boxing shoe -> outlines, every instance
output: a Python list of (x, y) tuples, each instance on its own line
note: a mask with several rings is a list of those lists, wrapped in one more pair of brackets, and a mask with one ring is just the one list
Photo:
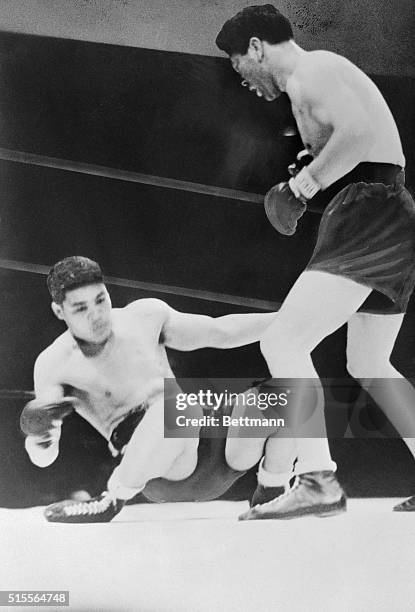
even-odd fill
[(282, 495), (264, 504), (255, 506), (240, 516), (238, 520), (288, 519), (309, 515), (322, 516), (330, 516), (346, 511), (346, 496), (339, 484), (333, 471), (320, 471), (306, 473), (297, 476), (292, 487)]
[(415, 512), (415, 495), (394, 506), (393, 511), (400, 512)]
[(285, 487), (281, 486), (270, 487), (266, 487), (259, 483), (251, 499), (250, 503), (250, 507), (253, 508), (254, 506), (264, 504), (282, 495), (285, 491)]
[(80, 501), (66, 500), (49, 505), (44, 511), (44, 515), (47, 521), (51, 522), (68, 523), (95, 523), (110, 522), (121, 510), (125, 504), (125, 500), (113, 498), (106, 490), (102, 494), (87, 501)]

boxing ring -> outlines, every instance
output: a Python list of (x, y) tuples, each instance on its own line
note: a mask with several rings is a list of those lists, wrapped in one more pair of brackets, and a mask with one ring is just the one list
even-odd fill
[[(327, 519), (305, 518), (289, 521), (270, 521), (238, 522), (237, 517), (248, 508), (248, 501), (218, 501), (198, 503), (148, 504), (128, 504), (109, 525), (64, 525), (47, 523), (43, 516), (43, 507), (0, 509), (0, 539), (2, 584), (13, 590), (68, 590), (71, 610), (78, 612), (147, 611), (208, 612), (215, 610), (265, 612), (276, 609), (285, 612), (311, 610), (328, 611), (411, 610), (415, 589), (412, 565), (415, 538), (411, 515), (391, 513), (394, 498), (378, 499), (350, 499), (347, 514)], [(151, 295), (174, 296), (253, 309), (278, 310), (278, 302), (109, 276), (105, 279), (109, 286), (133, 289)], [(11, 273), (30, 275), (43, 280), (49, 266), (0, 258), (0, 268)], [(1, 150), (0, 156), (17, 163), (50, 164), (50, 160)], [(0, 397), (26, 400), (32, 396), (30, 391), (2, 389)], [(237, 198), (260, 203), (261, 195), (224, 192), (220, 196)], [(88, 172), (90, 168), (59, 162), (59, 167), (71, 172)], [(114, 172), (112, 179), (130, 181), (122, 173)], [(185, 189), (204, 189), (200, 186), (185, 184)], [(182, 189), (169, 180), (167, 188)]]
[(238, 523), (234, 517), (248, 506), (246, 502), (211, 502), (196, 504), (179, 504), (129, 506), (108, 525), (58, 525), (44, 522), (40, 508), (21, 510), (1, 510), (2, 585), (9, 589), (70, 590), (70, 609), (79, 612), (143, 611), (148, 612), (210, 612), (214, 610), (265, 612), (280, 611), (362, 612), (384, 610), (412, 611), (415, 592), (413, 573), (413, 554), (415, 539), (411, 515), (391, 513), (391, 499), (366, 501), (351, 500), (348, 514), (327, 519), (307, 518), (290, 521), (259, 521)]
[[(38, 228), (37, 214), (62, 231), (50, 248), (30, 244), (26, 250), (12, 241), (0, 252), (0, 273), (5, 287), (2, 332), (5, 339), (2, 356), (12, 367), (2, 366), (7, 382), (0, 391), (0, 400), (11, 402), (7, 409), (8, 421), (3, 430), (1, 462), (6, 477), (0, 485), (5, 507), (0, 508), (0, 564), (1, 588), (11, 590), (69, 590), (71, 611), (78, 612), (209, 612), (216, 610), (251, 612), (315, 612), (359, 612), (414, 609), (415, 585), (413, 565), (415, 534), (411, 513), (392, 513), (392, 507), (400, 498), (395, 490), (366, 490), (368, 478), (357, 470), (365, 467), (371, 441), (363, 448), (360, 461), (351, 457), (347, 443), (339, 452), (339, 466), (355, 487), (347, 514), (326, 519), (306, 518), (290, 521), (237, 521), (237, 517), (248, 508), (248, 485), (231, 499), (200, 503), (128, 504), (110, 524), (68, 525), (46, 523), (42, 507), (55, 499), (49, 499), (48, 478), (57, 486), (65, 474), (74, 491), (88, 486), (80, 477), (84, 463), (97, 454), (96, 465), (104, 464), (104, 451), (88, 429), (81, 432), (90, 446), (83, 448), (75, 437), (80, 423), (73, 421), (64, 450), (69, 458), (72, 444), (80, 456), (74, 466), (69, 459), (47, 473), (28, 465), (18, 427), (18, 415), (24, 401), (32, 397), (28, 368), (38, 352), (62, 330), (51, 318), (44, 280), (53, 262), (51, 253), (61, 256), (60, 236), (73, 231), (76, 239), (81, 223), (65, 228), (69, 215), (60, 220), (53, 206), (37, 200), (32, 219), (25, 221), (23, 204), (14, 217), (14, 190), (5, 217), (8, 231), (33, 223)], [(284, 294), (306, 256), (302, 253), (291, 263), (299, 242), (277, 241), (275, 232), (262, 221), (263, 194), (257, 192), (153, 174), (55, 156), (48, 150), (34, 153), (6, 142), (0, 151), (5, 177), (16, 184), (22, 176), (28, 184), (35, 175), (41, 186), (50, 178), (57, 192), (80, 180), (73, 192), (78, 195), (86, 185), (86, 194), (114, 189), (114, 193), (143, 188), (144, 192), (128, 192), (132, 211), (120, 227), (127, 230), (131, 219), (144, 224), (152, 201), (135, 205), (134, 197), (156, 192), (154, 200), (164, 195), (173, 209), (182, 196), (184, 222), (189, 210), (213, 203), (222, 235), (212, 240), (220, 256), (211, 259), (213, 268), (229, 252), (217, 245), (231, 237), (229, 249), (236, 251), (228, 285), (237, 287), (231, 276), (237, 264), (244, 265), (246, 293), (223, 289), (225, 282), (212, 289), (203, 277), (188, 285), (169, 279), (170, 268), (162, 269), (157, 283), (151, 264), (144, 276), (125, 265), (132, 251), (113, 265), (117, 271), (105, 277), (119, 304), (143, 297), (158, 296), (180, 309), (215, 315), (256, 310), (273, 311), (280, 307)], [(198, 366), (217, 372), (227, 366), (234, 375), (240, 365), (245, 374), (252, 365), (255, 375), (264, 367), (255, 347), (227, 359), (208, 352), (199, 358)], [(399, 469), (378, 463), (378, 481), (401, 477), (398, 489), (403, 496), (409, 493), (408, 457), (393, 447)], [(247, 258), (253, 254), (253, 244), (263, 240), (266, 265), (262, 266), (262, 252), (254, 252), (252, 271), (243, 259), (245, 244), (240, 244), (223, 220), (243, 215), (241, 241), (247, 240)], [(266, 285), (282, 252), (288, 261), (278, 268), (283, 289), (266, 293), (254, 276), (263, 273)], [(326, 342), (321, 362), (342, 371), (334, 356), (343, 342), (341, 334)], [(111, 260), (105, 244), (112, 232), (104, 225), (106, 232), (90, 250)], [(317, 215), (306, 215), (301, 236), (317, 225)], [(120, 236), (112, 248), (121, 252), (132, 238)], [(173, 361), (186, 371), (190, 361), (173, 354)], [(383, 458), (382, 440), (374, 440), (378, 461)], [(167, 239), (165, 223), (154, 241)], [(413, 336), (413, 319), (407, 319), (408, 338)], [(32, 304), (19, 306), (25, 295), (31, 296)], [(202, 255), (211, 256), (201, 236)], [(187, 244), (177, 229), (177, 245)], [(8, 498), (6, 488), (13, 486), (16, 493)], [(281, 148), (282, 166), (289, 154)], [(96, 479), (106, 482), (105, 469)], [(110, 210), (109, 227), (117, 214)], [(88, 222), (99, 215), (94, 209)], [(68, 474), (72, 466), (76, 476)]]

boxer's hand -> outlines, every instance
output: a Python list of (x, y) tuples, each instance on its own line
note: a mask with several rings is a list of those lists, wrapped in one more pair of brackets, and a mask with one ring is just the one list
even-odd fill
[(320, 188), (318, 184), (311, 176), (305, 166), (296, 176), (290, 179), (288, 183), (284, 182), (272, 187), (267, 193), (264, 200), (265, 211), (268, 219), (275, 229), (284, 235), (293, 235), (296, 230), (298, 221), (307, 209), (307, 201), (311, 198), (318, 192)]
[(305, 150), (300, 151), (297, 156), (295, 162), (288, 166), (288, 171), (291, 176), (295, 177), (302, 169), (313, 161), (313, 157), (307, 149), (303, 149)]
[(59, 454), (59, 442), (61, 431), (61, 425), (55, 425), (48, 433), (41, 436), (32, 435), (28, 435), (25, 440), (25, 447), (31, 461), (39, 467), (46, 467), (53, 463)]
[(27, 403), (21, 414), (20, 421), (20, 426), (23, 433), (28, 436), (36, 436), (38, 444), (48, 446), (49, 439), (53, 442), (53, 437), (57, 436), (59, 429), (59, 435), (63, 419), (74, 410), (74, 403), (77, 399), (66, 397), (59, 401), (50, 404), (46, 404), (40, 400), (35, 399)]

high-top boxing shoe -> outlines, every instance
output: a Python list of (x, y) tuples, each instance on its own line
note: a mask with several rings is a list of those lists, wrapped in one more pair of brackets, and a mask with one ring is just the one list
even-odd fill
[(263, 504), (255, 506), (240, 516), (239, 520), (286, 519), (295, 518), (308, 515), (325, 516), (330, 516), (346, 511), (346, 496), (333, 471), (319, 471), (302, 474), (297, 477), (292, 487), (275, 499)]
[(264, 504), (270, 501), (275, 499), (285, 493), (285, 487), (281, 486), (267, 487), (261, 484), (258, 484), (250, 502), (250, 507), (253, 508), (254, 506)]
[(44, 511), (44, 515), (47, 521), (51, 522), (68, 523), (98, 523), (111, 521), (121, 510), (125, 504), (125, 500), (115, 499), (105, 490), (102, 494), (87, 501), (82, 501), (66, 500), (49, 505)]
[(394, 506), (393, 511), (400, 512), (415, 512), (415, 495)]

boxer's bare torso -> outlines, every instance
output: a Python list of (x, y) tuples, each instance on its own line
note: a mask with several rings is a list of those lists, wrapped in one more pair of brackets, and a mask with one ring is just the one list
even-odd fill
[[(112, 309), (104, 285), (97, 284), (84, 287), (71, 291), (65, 302), (65, 320), (69, 328), (38, 356), (34, 370), (36, 401), (39, 406), (45, 406), (61, 401), (64, 397), (75, 398), (74, 408), (103, 435), (109, 439), (114, 428), (132, 410), (142, 405), (163, 408), (164, 378), (175, 378), (168, 361), (165, 347), (188, 351), (203, 347), (230, 348), (256, 342), (275, 317), (275, 313), (258, 313), (229, 315), (217, 318), (178, 312), (169, 307), (165, 302), (155, 299), (140, 299), (121, 309)], [(63, 311), (59, 305), (58, 313)]]
[[(130, 457), (133, 471), (137, 469), (137, 453), (145, 457), (154, 450), (148, 449), (163, 442), (164, 404), (164, 379), (174, 377), (167, 358), (166, 347), (188, 352), (202, 347), (231, 348), (258, 341), (277, 313), (234, 314), (215, 318), (203, 315), (178, 312), (159, 299), (140, 299), (121, 309), (112, 309), (109, 295), (103, 283), (92, 283), (68, 290), (62, 303), (52, 302), (52, 309), (57, 317), (65, 322), (68, 329), (40, 354), (35, 363), (34, 376), (36, 399), (29, 401), (31, 414), (68, 403), (109, 441), (116, 426), (133, 410), (144, 406), (146, 411), (139, 428), (135, 429), (133, 436), (135, 443), (131, 451), (131, 440), (122, 462)], [(62, 418), (51, 416), (43, 431), (38, 432), (37, 417), (32, 415), (35, 425), (24, 442), (33, 463), (42, 467), (49, 465), (58, 457)], [(199, 425), (185, 439), (179, 441), (181, 454), (188, 450), (192, 456), (190, 464), (176, 469), (175, 479), (191, 472), (195, 465)], [(203, 412), (201, 406), (194, 406), (195, 416), (202, 416)], [(172, 477), (169, 463), (158, 475), (167, 473)]]
[(231, 60), (233, 67), (256, 94), (271, 102), (283, 91), (289, 96), (293, 111), (302, 140), (315, 159), (308, 166), (309, 172), (323, 190), (352, 170), (358, 163), (365, 162), (389, 163), (404, 167), (405, 161), (398, 131), (393, 117), (383, 97), (373, 81), (351, 62), (342, 56), (326, 51), (305, 51), (292, 40), (274, 45), (253, 36), (246, 55), (232, 54)]
[(165, 315), (161, 309), (154, 306), (154, 300), (140, 300), (122, 309), (112, 309), (112, 331), (107, 341), (91, 353), (85, 353), (68, 330), (60, 336), (39, 356), (35, 371), (35, 389), (38, 397), (56, 394), (51, 400), (65, 392), (79, 400), (76, 404), (76, 410), (108, 439), (113, 429), (129, 411), (145, 403), (150, 404), (163, 394), (164, 378), (173, 377), (163, 342), (162, 333)]
[[(321, 173), (321, 182), (325, 188), (350, 169), (347, 160), (351, 158), (348, 149), (355, 149), (355, 157), (352, 161), (351, 166), (362, 161), (388, 163), (404, 166), (405, 162), (399, 135), (394, 118), (378, 88), (359, 68), (345, 58), (327, 51), (300, 52), (298, 62), (294, 71), (286, 81), (286, 91), (290, 98), (293, 112), (303, 142), (316, 159), (310, 167), (310, 173), (319, 178)], [(342, 171), (342, 159), (345, 160), (345, 172)], [(333, 159), (334, 154), (339, 162)]]

